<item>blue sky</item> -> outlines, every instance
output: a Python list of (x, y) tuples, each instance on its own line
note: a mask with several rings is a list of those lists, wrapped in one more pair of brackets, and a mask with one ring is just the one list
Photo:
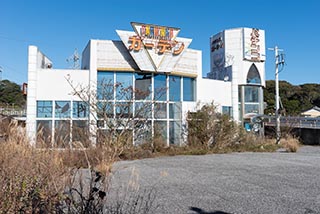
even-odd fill
[[(287, 67), (280, 73), (280, 80), (286, 80), (293, 84), (320, 83), (320, 53), (320, 1), (315, 0), (297, 1), (284, 0), (280, 1), (268, 0), (243, 1), (239, 0), (219, 1), (214, 0), (180, 1), (151, 1), (144, 0), (134, 1), (123, 0), (119, 1), (111, 0), (13, 0), (0, 0), (0, 65), (2, 69), (2, 79), (8, 79), (20, 84), (27, 81), (27, 51), (28, 45), (35, 45), (52, 60), (55, 68), (67, 68), (71, 66), (65, 60), (73, 54), (76, 47), (81, 54), (89, 39), (104, 39), (119, 40), (115, 30), (131, 30), (130, 21), (156, 24), (181, 28), (179, 36), (193, 39), (190, 48), (203, 50), (203, 73), (207, 73), (210, 69), (209, 40), (210, 36), (225, 29), (240, 27), (253, 27), (266, 30), (266, 47), (272, 47), (276, 45), (285, 50)], [(274, 79), (274, 55), (273, 51), (267, 51), (266, 74), (267, 79)]]

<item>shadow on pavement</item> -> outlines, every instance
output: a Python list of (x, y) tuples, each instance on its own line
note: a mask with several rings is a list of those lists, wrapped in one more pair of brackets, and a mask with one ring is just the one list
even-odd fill
[(198, 214), (231, 214), (226, 212), (220, 211), (216, 211), (218, 210), (212, 211), (208, 211), (208, 212), (200, 208), (194, 207), (190, 207), (190, 210), (193, 211)]

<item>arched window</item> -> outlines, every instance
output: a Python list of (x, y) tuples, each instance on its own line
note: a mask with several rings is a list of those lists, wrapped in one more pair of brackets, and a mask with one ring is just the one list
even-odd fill
[(247, 77), (247, 83), (252, 84), (260, 84), (261, 82), (261, 80), (259, 72), (257, 68), (254, 64), (252, 64), (249, 70)]

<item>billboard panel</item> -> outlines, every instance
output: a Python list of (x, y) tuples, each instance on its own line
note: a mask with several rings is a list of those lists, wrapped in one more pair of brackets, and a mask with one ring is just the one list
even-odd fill
[(246, 60), (256, 62), (261, 62), (265, 61), (266, 57), (265, 52), (265, 34), (264, 30), (260, 30), (256, 28), (244, 28), (243, 31), (243, 58)]
[(214, 79), (223, 79), (222, 74), (220, 74), (224, 71), (225, 63), (225, 43), (224, 36), (223, 32), (221, 32), (215, 35), (210, 38), (210, 47), (211, 67), (210, 71), (211, 70), (210, 74), (208, 74), (208, 77)]

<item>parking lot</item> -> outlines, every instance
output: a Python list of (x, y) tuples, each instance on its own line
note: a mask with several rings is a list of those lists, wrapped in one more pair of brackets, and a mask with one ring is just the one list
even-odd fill
[(138, 191), (152, 188), (156, 193), (155, 203), (159, 206), (155, 213), (206, 213), (210, 214), (229, 213), (320, 213), (320, 147), (304, 146), (296, 153), (277, 152), (273, 153), (242, 153), (220, 154), (197, 156), (179, 156), (118, 162), (114, 165), (113, 188), (135, 186)]

